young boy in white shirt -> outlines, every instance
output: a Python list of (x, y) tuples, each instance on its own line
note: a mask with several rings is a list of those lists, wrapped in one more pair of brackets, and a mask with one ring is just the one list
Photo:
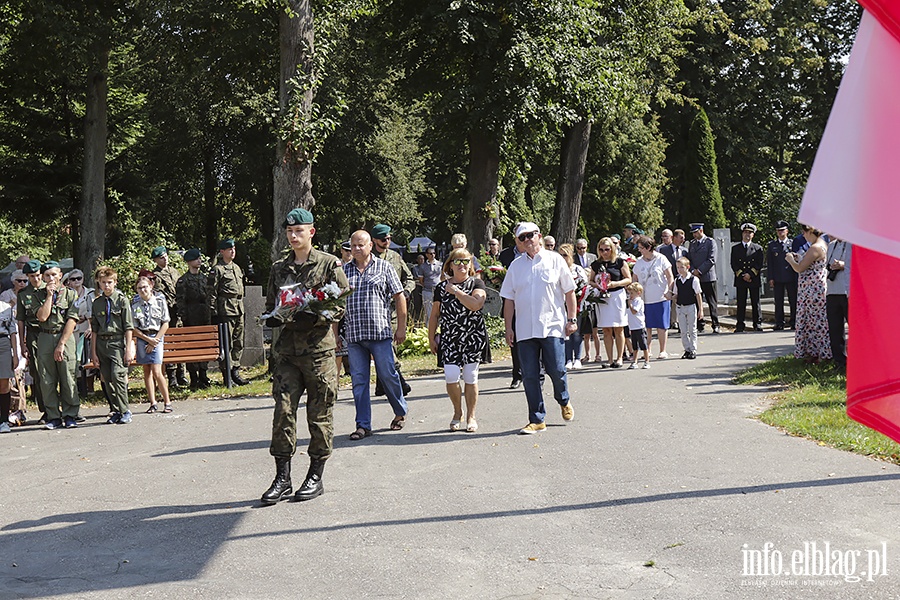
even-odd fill
[(643, 300), (643, 286), (637, 282), (633, 282), (625, 288), (629, 296), (628, 305), (628, 320), (632, 349), (632, 362), (628, 368), (633, 369), (637, 368), (638, 351), (643, 350), (644, 369), (650, 369), (649, 359), (650, 360)]

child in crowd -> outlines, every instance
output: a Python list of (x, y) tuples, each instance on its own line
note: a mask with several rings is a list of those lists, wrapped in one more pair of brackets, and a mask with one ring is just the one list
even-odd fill
[(107, 424), (128, 424), (133, 420), (128, 401), (128, 365), (135, 359), (132, 348), (133, 324), (131, 306), (127, 296), (117, 288), (117, 272), (111, 268), (101, 266), (96, 271), (95, 280), (100, 292), (92, 301), (90, 322), (92, 331), (91, 339), (91, 352), (92, 362), (98, 365), (108, 393), (108, 400), (111, 412)]
[(674, 282), (673, 294), (675, 298), (677, 319), (681, 334), (682, 343), (685, 351), (681, 359), (696, 359), (698, 333), (697, 322), (703, 318), (703, 309), (700, 284), (698, 278), (692, 275), (690, 271), (690, 261), (684, 256), (675, 261), (678, 275)]
[(630, 337), (632, 348), (632, 361), (628, 369), (634, 369), (637, 367), (638, 355), (638, 350), (643, 350), (643, 357), (644, 363), (642, 368), (646, 369), (650, 369), (649, 360), (650, 360), (645, 323), (644, 304), (642, 297), (643, 291), (643, 287), (639, 282), (634, 282), (625, 287), (629, 296), (628, 309), (628, 321)]

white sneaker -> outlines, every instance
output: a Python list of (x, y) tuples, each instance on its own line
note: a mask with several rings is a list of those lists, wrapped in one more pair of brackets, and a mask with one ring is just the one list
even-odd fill
[(657, 358), (659, 360), (663, 360), (667, 358), (668, 358), (668, 353), (664, 352), (660, 352)]
[(9, 423), (4, 421), (5, 422), (0, 423), (0, 433), (10, 433), (11, 429)]
[(573, 367), (571, 367), (575, 370), (579, 370), (583, 368), (583, 367), (582, 363), (580, 359), (576, 359), (573, 363)]
[(628, 370), (636, 369), (637, 367), (637, 363), (635, 362), (631, 362), (628, 368)]
[(649, 361), (645, 361), (642, 367), (644, 369), (648, 369), (650, 368), (650, 364)]
[(573, 369), (573, 361), (567, 361), (565, 365), (565, 369), (568, 371)]

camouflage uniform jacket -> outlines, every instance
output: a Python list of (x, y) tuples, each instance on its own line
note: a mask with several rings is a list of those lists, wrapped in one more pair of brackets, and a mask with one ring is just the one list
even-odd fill
[(244, 297), (243, 274), (241, 268), (233, 261), (227, 265), (220, 259), (210, 272), (208, 278), (208, 306), (211, 314), (220, 317), (238, 317), (244, 315), (243, 295)]
[[(296, 283), (301, 283), (309, 289), (318, 289), (330, 282), (334, 282), (343, 290), (349, 289), (349, 284), (339, 259), (332, 255), (312, 248), (308, 260), (301, 264), (295, 264), (292, 255), (274, 263), (270, 272), (266, 297), (266, 313), (270, 312), (274, 309), (279, 292), (279, 288)], [(277, 354), (288, 356), (302, 356), (332, 350), (336, 347), (332, 329), (332, 322), (323, 317), (305, 313), (301, 313), (294, 321), (285, 323), (277, 341), (275, 350)], [(335, 310), (337, 321), (343, 314), (343, 309)]]
[(208, 282), (207, 276), (201, 272), (195, 274), (188, 272), (179, 278), (176, 284), (176, 298), (180, 316), (185, 326), (210, 325), (210, 317), (207, 288)]
[(154, 287), (154, 291), (163, 293), (170, 311), (173, 312), (173, 308), (177, 305), (176, 288), (176, 283), (180, 277), (180, 273), (172, 267), (168, 265), (164, 270), (157, 266), (153, 271), (156, 275), (156, 281)]
[(416, 287), (417, 279), (413, 277), (412, 273), (408, 266), (399, 253), (393, 250), (389, 249), (380, 254), (373, 248), (373, 255), (384, 260), (391, 264), (396, 270), (405, 294), (408, 299)]

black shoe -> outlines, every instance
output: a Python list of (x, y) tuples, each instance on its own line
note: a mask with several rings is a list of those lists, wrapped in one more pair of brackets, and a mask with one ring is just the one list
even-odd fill
[(687, 358), (690, 359), (696, 359), (696, 353), (692, 352), (689, 352)]
[(743, 324), (737, 324), (734, 330), (735, 333), (740, 333), (745, 331), (745, 325)]
[(681, 359), (688, 359), (690, 354), (690, 352), (689, 351), (685, 351), (681, 357)]
[(234, 367), (231, 372), (231, 378), (234, 383), (240, 386), (247, 385), (250, 381), (245, 379), (240, 375), (239, 368)]
[(384, 396), (385, 394), (384, 390), (379, 379), (377, 379), (374, 394), (375, 398), (376, 397)]
[(177, 383), (179, 387), (187, 387), (191, 384), (190, 383), (187, 379), (183, 378), (177, 378)]
[(508, 389), (518, 389), (522, 383), (521, 379), (514, 378), (510, 384)]
[(268, 505), (274, 504), (281, 500), (286, 499), (290, 496), (293, 491), (290, 477), (291, 465), (291, 457), (275, 457), (276, 467), (276, 476), (271, 485), (261, 497), (261, 503)]
[(785, 329), (784, 325), (776, 325), (773, 327), (773, 331), (782, 331)]
[(169, 389), (176, 389), (181, 386), (179, 386), (176, 378), (174, 377), (170, 377), (172, 378), (168, 378), (168, 385)]
[(80, 414), (77, 414), (74, 418), (76, 422), (80, 422), (79, 423), (86, 421), (86, 418)]
[(716, 334), (720, 333), (720, 329), (718, 325), (714, 325), (712, 329), (713, 333)]
[(302, 485), (294, 495), (294, 501), (304, 501), (316, 498), (324, 493), (324, 488), (322, 480), (322, 476), (325, 462), (318, 460), (311, 460), (310, 468)]
[(754, 325), (753, 330), (757, 332), (761, 332), (763, 331), (763, 327), (761, 325), (757, 324), (758, 325)]
[(212, 383), (205, 374), (199, 379), (198, 385), (198, 389), (206, 389), (212, 386)]
[(411, 386), (404, 381), (402, 388), (404, 397), (405, 396), (409, 395), (411, 392)]

